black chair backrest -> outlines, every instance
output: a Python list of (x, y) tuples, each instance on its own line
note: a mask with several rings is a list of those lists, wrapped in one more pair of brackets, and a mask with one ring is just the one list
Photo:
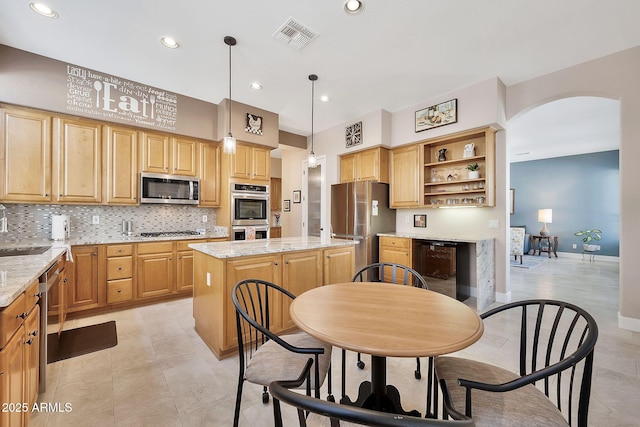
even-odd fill
[(415, 270), (407, 266), (395, 263), (381, 262), (367, 265), (356, 272), (352, 279), (352, 282), (361, 282), (365, 281), (376, 282), (383, 282), (400, 283), (407, 285), (411, 283), (411, 279), (413, 279), (412, 286), (428, 289), (428, 285), (422, 275)]
[(474, 426), (473, 420), (438, 420), (401, 415), (360, 408), (355, 406), (334, 403), (291, 391), (290, 389), (299, 387), (310, 374), (313, 359), (309, 359), (303, 371), (298, 379), (290, 381), (276, 381), (270, 384), (269, 389), (274, 399), (275, 427), (282, 427), (283, 425), (280, 402), (284, 402), (298, 409), (298, 419), (301, 427), (307, 427), (307, 411), (331, 419), (331, 427), (339, 426), (339, 420), (362, 425), (377, 427), (469, 427)]
[(586, 425), (592, 379), (594, 350), (598, 335), (598, 327), (593, 317), (582, 308), (566, 302), (551, 300), (526, 300), (505, 304), (480, 315), (485, 322), (495, 322), (506, 327), (520, 327), (518, 361), (520, 378), (512, 384), (542, 382), (544, 393), (562, 411), (568, 421), (575, 420), (571, 425)]

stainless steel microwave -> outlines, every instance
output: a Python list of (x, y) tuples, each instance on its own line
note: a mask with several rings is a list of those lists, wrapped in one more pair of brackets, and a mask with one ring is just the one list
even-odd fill
[(195, 205), (199, 204), (199, 180), (193, 177), (148, 173), (144, 172), (140, 174), (140, 203), (147, 203), (178, 204), (186, 204)]

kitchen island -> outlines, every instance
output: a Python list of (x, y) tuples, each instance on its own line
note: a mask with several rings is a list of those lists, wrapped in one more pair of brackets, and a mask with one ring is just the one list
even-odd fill
[[(240, 280), (251, 278), (262, 279), (279, 285), (296, 295), (313, 288), (328, 284), (350, 281), (354, 272), (355, 260), (354, 240), (322, 239), (315, 237), (290, 237), (249, 241), (233, 241), (210, 243), (195, 243), (188, 246), (194, 250), (194, 286), (193, 309), (196, 331), (219, 360), (237, 351), (237, 337), (234, 307), (231, 298), (232, 287)], [(276, 333), (285, 333), (296, 328), (289, 314), (289, 303), (277, 297), (272, 308), (272, 330)]]

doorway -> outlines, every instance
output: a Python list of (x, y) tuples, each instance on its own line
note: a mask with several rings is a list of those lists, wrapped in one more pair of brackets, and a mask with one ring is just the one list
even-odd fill
[(325, 228), (326, 221), (324, 209), (326, 205), (326, 156), (320, 156), (317, 160), (317, 166), (309, 169), (307, 160), (304, 161), (303, 168), (303, 186), (306, 190), (302, 199), (303, 207), (303, 211), (302, 216), (303, 220), (302, 229), (302, 235), (312, 236), (324, 238), (328, 236), (328, 231), (326, 226)]

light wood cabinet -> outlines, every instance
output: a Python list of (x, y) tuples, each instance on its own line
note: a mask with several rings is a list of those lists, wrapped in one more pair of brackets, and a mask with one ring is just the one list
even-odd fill
[(325, 249), (323, 255), (323, 285), (326, 285), (338, 283), (350, 282), (355, 274), (354, 268), (355, 262), (355, 248), (351, 246), (328, 249)]
[(0, 413), (0, 426), (19, 426), (28, 425), (29, 413), (38, 396), (39, 376), (39, 343), (41, 333), (40, 328), (40, 311), (34, 291), (38, 289), (38, 284), (36, 280), (32, 285), (7, 307), (0, 310), (0, 402), (19, 406), (12, 408), (4, 408)]
[(20, 109), (8, 108), (1, 108), (2, 122), (0, 126), (0, 152), (1, 160), (0, 197), (2, 201), (23, 202), (38, 202), (42, 203), (51, 201), (51, 136), (52, 116), (45, 114)]
[[(283, 254), (282, 259), (283, 263), (282, 270), (282, 277), (281, 281), (282, 287), (290, 291), (295, 296), (299, 295), (306, 291), (322, 285), (323, 275), (323, 267), (322, 252), (317, 250), (311, 251), (295, 252)], [(283, 330), (288, 330), (296, 327), (289, 314), (290, 300), (287, 298), (282, 298), (280, 310), (281, 320), (280, 325)]]
[[(382, 262), (394, 263), (404, 265), (413, 268), (413, 263), (412, 238), (405, 238), (385, 236), (381, 236), (379, 244), (379, 261)], [(396, 283), (402, 283), (402, 278), (401, 276), (396, 279)]]
[(106, 247), (107, 259), (107, 265), (106, 269), (107, 273), (107, 304), (112, 304), (130, 301), (133, 299), (133, 244), (125, 244), (121, 245), (110, 245)]
[(233, 178), (238, 178), (253, 181), (269, 182), (270, 178), (270, 148), (242, 143), (238, 142), (236, 146), (236, 155), (228, 155), (230, 163), (230, 176)]
[(98, 246), (75, 246), (71, 248), (74, 262), (67, 265), (67, 277), (69, 281), (67, 288), (67, 296), (69, 312), (82, 311), (104, 305), (104, 301), (100, 300), (98, 267), (99, 263), (99, 250)]
[(221, 154), (220, 145), (216, 143), (200, 143), (200, 166), (199, 170), (200, 180), (200, 207), (219, 207), (221, 203), (220, 194), (221, 190), (220, 175), (220, 156)]
[(271, 206), (270, 211), (278, 212), (282, 210), (281, 202), (282, 198), (282, 182), (281, 178), (270, 178), (270, 199), (269, 201)]
[[(423, 159), (424, 169), (423, 176), (424, 194), (423, 203), (424, 207), (435, 207), (457, 205), (482, 207), (489, 206), (495, 206), (495, 131), (492, 127), (458, 133), (423, 142)], [(479, 166), (480, 178), (470, 178), (467, 166), (476, 162)], [(474, 156), (464, 157), (464, 147), (468, 144), (474, 144)], [(439, 156), (444, 149), (445, 161)]]
[(282, 228), (280, 227), (270, 227), (269, 232), (269, 238), (281, 238), (282, 236)]
[(173, 267), (173, 242), (159, 242), (157, 243), (138, 243), (137, 270), (137, 298), (141, 299), (171, 294), (174, 290)]
[(106, 189), (106, 196), (105, 200), (107, 204), (111, 204), (134, 205), (138, 203), (138, 133), (136, 130), (114, 126), (105, 126), (105, 151), (104, 156), (105, 164), (103, 170), (103, 177)]
[(340, 156), (340, 183), (371, 180), (385, 183), (389, 183), (389, 150), (382, 147), (374, 148), (346, 155)]
[(102, 202), (102, 125), (93, 122), (64, 118), (55, 118), (54, 123), (53, 166), (52, 183), (54, 194), (54, 200), (59, 203), (74, 203), (93, 204)]
[(417, 144), (393, 149), (390, 154), (390, 170), (391, 174), (390, 191), (390, 208), (400, 208), (419, 207), (421, 202), (420, 197), (421, 181), (420, 177), (419, 160), (420, 146)]
[(192, 291), (193, 287), (193, 261), (194, 257), (192, 248), (191, 250), (188, 245), (192, 243), (201, 243), (201, 241), (194, 240), (192, 241), (180, 241), (176, 242), (176, 292), (188, 291)]
[(171, 137), (165, 134), (150, 132), (141, 132), (141, 143), (140, 156), (141, 160), (140, 171), (145, 172), (179, 175), (197, 176), (197, 165), (198, 141), (179, 137)]

